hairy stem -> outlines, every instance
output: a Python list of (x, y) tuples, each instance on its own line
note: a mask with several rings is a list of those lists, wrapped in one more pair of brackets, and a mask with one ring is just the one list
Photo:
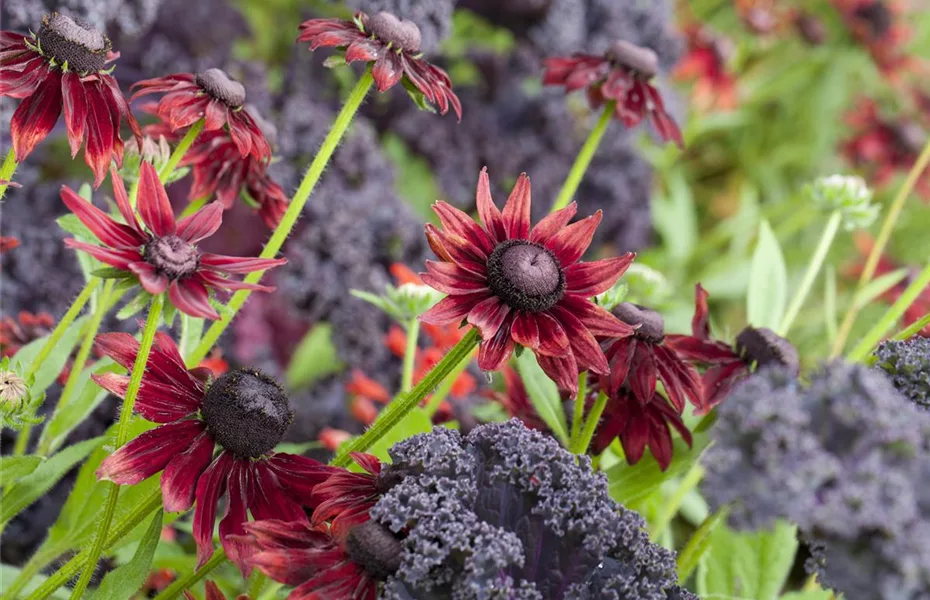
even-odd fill
[(171, 600), (177, 597), (184, 591), (188, 589), (203, 579), (214, 569), (223, 563), (227, 557), (224, 549), (219, 548), (203, 566), (176, 580), (164, 590), (155, 597), (155, 600)]
[[(11, 182), (13, 176), (17, 168), (18, 164), (16, 160), (15, 153), (12, 148), (8, 152), (3, 163), (0, 167), (0, 181)], [(0, 184), (0, 200), (2, 200), (9, 186), (9, 183)]]
[(602, 113), (597, 123), (590, 133), (587, 139), (578, 154), (565, 182), (552, 206), (550, 212), (554, 212), (567, 206), (575, 194), (592, 159), (607, 129), (615, 108), (616, 102), (612, 100), (605, 105)]
[(466, 355), (460, 360), (459, 364), (455, 366), (446, 378), (440, 383), (435, 392), (430, 397), (424, 409), (427, 416), (431, 418), (435, 414), (439, 407), (451, 391), (457, 379), (465, 370), (471, 362), (474, 356), (474, 350)]
[[(355, 86), (345, 104), (336, 118), (319, 151), (311, 163), (283, 218), (262, 251), (260, 258), (272, 258), (276, 257), (295, 224), (329, 161), (342, 139), (373, 83), (371, 70), (367, 69)], [(225, 314), (209, 328), (198, 346), (188, 359), (188, 365), (195, 365), (205, 358), (235, 316), (241, 308), (250, 294), (250, 290), (239, 290), (232, 296)], [(245, 282), (253, 284), (258, 282), (263, 274), (263, 270), (248, 274), (245, 278)]]
[(159, 172), (159, 178), (163, 183), (173, 172), (204, 127), (205, 121), (202, 117), (190, 127), (188, 131), (174, 150), (168, 160)]
[(407, 343), (403, 360), (402, 383), (401, 391), (405, 393), (409, 391), (413, 386), (413, 377), (415, 362), (418, 346), (419, 324), (419, 319), (415, 317), (408, 323), (407, 330)]
[(578, 443), (581, 432), (582, 422), (584, 418), (584, 411), (587, 393), (587, 386), (588, 376), (587, 371), (583, 371), (579, 374), (578, 385), (578, 392), (575, 399), (569, 441), (569, 450), (573, 452)]

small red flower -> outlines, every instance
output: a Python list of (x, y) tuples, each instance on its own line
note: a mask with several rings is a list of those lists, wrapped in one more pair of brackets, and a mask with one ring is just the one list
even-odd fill
[(430, 246), (442, 262), (427, 261), (422, 279), (427, 285), (449, 295), (420, 317), (423, 322), (441, 326), (465, 321), (479, 329), (482, 339), (478, 355), (478, 366), (486, 372), (501, 369), (518, 343), (534, 352), (542, 369), (563, 389), (575, 393), (579, 368), (607, 374), (608, 363), (594, 336), (626, 337), (634, 330), (589, 299), (611, 287), (634, 259), (634, 253), (592, 262), (578, 262), (591, 242), (602, 216), (601, 212), (568, 226), (577, 211), (576, 203), (549, 215), (531, 229), (531, 197), (529, 177), (522, 173), (502, 212), (492, 201), (486, 168), (480, 174), (477, 192), (477, 209), (484, 226), (475, 222), (469, 215), (441, 201), (433, 205), (444, 229), (427, 224), (426, 233)]
[(704, 110), (715, 108), (729, 110), (736, 108), (738, 101), (735, 77), (728, 72), (726, 64), (733, 47), (725, 38), (715, 35), (704, 26), (692, 26), (686, 30), (688, 45), (688, 50), (676, 67), (674, 75), (682, 80), (695, 80), (692, 92), (693, 100), (699, 109)]
[(883, 73), (891, 77), (896, 77), (914, 63), (913, 59), (908, 55), (905, 46), (910, 36), (910, 31), (904, 14), (905, 4), (896, 0), (833, 0), (833, 4), (840, 13), (853, 37), (868, 50), (873, 60)]
[[(226, 509), (219, 526), (220, 541), (231, 559), (246, 573), (247, 548), (234, 536), (243, 534), (249, 511), (255, 519), (281, 518), (293, 521), (307, 521), (298, 499), (309, 496), (314, 486), (324, 481), (333, 469), (308, 458), (274, 451), (294, 417), (284, 391), (273, 379), (253, 369), (236, 369), (214, 380), (205, 368), (187, 369), (175, 343), (165, 333), (157, 333), (134, 408), (144, 419), (161, 424), (126, 444), (104, 460), (97, 471), (98, 478), (132, 486), (163, 470), (161, 488), (166, 512), (187, 511), (196, 502), (192, 531), (198, 547), (198, 565), (202, 565), (213, 553), (213, 533), (219, 498), (226, 493)], [(139, 342), (128, 333), (99, 334), (96, 342), (101, 351), (126, 369), (131, 369), (139, 350)], [(125, 397), (130, 377), (109, 373), (92, 376), (97, 384), (121, 398)]]
[(24, 346), (35, 340), (50, 334), (54, 328), (55, 320), (51, 314), (44, 312), (34, 314), (27, 311), (20, 311), (16, 319), (8, 315), (4, 316), (0, 322), (0, 356), (7, 357), (12, 357)]
[(348, 64), (357, 61), (373, 63), (372, 74), (379, 91), (384, 92), (403, 80), (405, 86), (409, 84), (419, 90), (428, 102), (437, 106), (442, 114), (446, 114), (451, 105), (460, 121), (462, 112), (461, 103), (453, 91), (451, 81), (444, 70), (424, 60), (420, 51), (421, 35), (418, 27), (413, 22), (400, 19), (387, 12), (380, 12), (371, 17), (359, 11), (353, 20), (327, 19), (312, 19), (300, 24), (299, 42), (309, 42), (311, 51), (323, 47), (345, 48), (345, 59)]
[(156, 113), (165, 123), (172, 132), (188, 127), (203, 118), (205, 122), (204, 131), (211, 132), (226, 129), (241, 157), (251, 156), (260, 161), (270, 158), (271, 148), (255, 120), (244, 108), (246, 97), (245, 86), (231, 78), (222, 70), (214, 68), (198, 74), (180, 73), (137, 82), (131, 87), (138, 90), (133, 95), (131, 100), (152, 94), (164, 94), (157, 106)]
[(318, 437), (319, 442), (323, 445), (323, 447), (332, 452), (336, 452), (341, 445), (352, 437), (350, 433), (343, 430), (326, 427), (320, 433)]
[(590, 105), (595, 109), (608, 101), (616, 101), (615, 116), (628, 127), (636, 126), (648, 115), (657, 132), (663, 140), (675, 142), (679, 147), (683, 147), (683, 140), (678, 126), (667, 113), (659, 91), (648, 82), (658, 71), (658, 58), (651, 49), (640, 47), (625, 41), (618, 41), (603, 55), (574, 54), (570, 57), (554, 57), (545, 60), (544, 85), (563, 85), (567, 93), (586, 88)]
[[(442, 330), (455, 329), (455, 339), (449, 346), (443, 347), (436, 345), (417, 348), (413, 378), (413, 384), (417, 383), (439, 363), (447, 350), (461, 339), (461, 330), (455, 328), (430, 326), (424, 327), (424, 331), (435, 344), (435, 339), (429, 334), (437, 332), (441, 341), (445, 342), (446, 332)], [(400, 326), (391, 326), (384, 342), (394, 355), (401, 358), (406, 354), (407, 335)], [(472, 375), (466, 372), (462, 372), (455, 378), (449, 393), (454, 398), (465, 398), (477, 389), (477, 383)], [(427, 404), (429, 396), (423, 399)]]
[(209, 302), (209, 289), (274, 291), (272, 287), (245, 283), (223, 277), (224, 273), (246, 273), (268, 269), (286, 263), (286, 259), (265, 259), (227, 256), (200, 252), (195, 244), (215, 233), (222, 223), (222, 206), (214, 202), (177, 223), (163, 184), (151, 164), (143, 161), (141, 165), (138, 201), (141, 225), (131, 206), (123, 183), (114, 170), (112, 175), (114, 195), (120, 212), (127, 224), (119, 223), (68, 188), (62, 187), (61, 198), (68, 207), (98, 238), (105, 246), (97, 246), (69, 238), (64, 241), (69, 247), (84, 251), (106, 264), (126, 272), (126, 276), (137, 278), (142, 287), (150, 294), (160, 294), (166, 291), (173, 305), (184, 313), (195, 317), (218, 319), (219, 315)]
[(38, 34), (26, 35), (10, 31), (0, 31), (0, 95), (22, 100), (12, 117), (10, 129), (16, 160), (21, 163), (53, 128), (63, 111), (72, 157), (76, 156), (85, 140), (85, 161), (95, 174), (95, 188), (103, 181), (112, 158), (121, 163), (124, 148), (118, 132), (121, 119), (126, 119), (141, 146), (141, 131), (115, 78), (109, 74), (106, 64), (118, 56), (111, 52), (111, 42), (104, 34), (82, 19), (53, 13), (44, 17)]
[(18, 238), (11, 236), (0, 236), (0, 254), (3, 254), (20, 246), (21, 242)]

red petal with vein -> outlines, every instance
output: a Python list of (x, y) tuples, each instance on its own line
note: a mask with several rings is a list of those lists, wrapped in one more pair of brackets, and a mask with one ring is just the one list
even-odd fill
[(156, 269), (148, 263), (143, 261), (130, 263), (128, 267), (138, 278), (141, 285), (149, 294), (156, 295), (163, 293), (167, 288), (169, 284), (168, 278), (163, 274), (158, 273)]
[(499, 243), (507, 239), (502, 217), (502, 213), (494, 203), (491, 194), (487, 167), (484, 167), (479, 175), (479, 180), (476, 193), (476, 205), (479, 216), (488, 231), (494, 239), (495, 243)]
[(302, 456), (285, 453), (275, 453), (266, 461), (268, 466), (277, 476), (283, 487), (287, 491), (296, 499), (308, 499), (315, 487), (327, 479), (336, 469)]
[(203, 270), (195, 274), (192, 279), (199, 282), (208, 287), (225, 290), (248, 290), (266, 292), (272, 292), (277, 289), (273, 286), (269, 286), (244, 282), (225, 278), (215, 272)]
[(167, 464), (182, 451), (189, 447), (193, 440), (203, 429), (202, 422), (195, 420), (187, 420), (161, 426), (140, 435), (105, 459), (96, 472), (98, 479), (111, 481), (120, 485), (134, 485), (164, 469)]
[(17, 162), (22, 162), (32, 151), (37, 144), (44, 139), (53, 128), (62, 110), (61, 81), (61, 74), (56, 70), (47, 75), (30, 96), (24, 98), (13, 114), (10, 125), (10, 131), (14, 150)]
[(656, 358), (653, 349), (653, 345), (647, 342), (641, 342), (636, 345), (635, 352), (631, 361), (629, 383), (633, 394), (640, 404), (644, 405), (651, 401), (655, 393), (657, 378)]
[(384, 49), (374, 64), (372, 71), (373, 77), (379, 91), (383, 92), (389, 89), (398, 83), (404, 75), (403, 66), (400, 59), (395, 52)]
[(215, 202), (207, 205), (192, 215), (181, 220), (177, 225), (177, 235), (185, 241), (194, 244), (212, 235), (218, 230), (222, 223), (223, 206)]
[(540, 334), (536, 316), (534, 314), (521, 311), (516, 313), (511, 330), (511, 336), (515, 342), (531, 350), (537, 350), (540, 343)]
[(77, 154), (84, 140), (84, 131), (88, 110), (88, 104), (84, 88), (78, 75), (74, 72), (66, 72), (62, 78), (62, 88), (63, 108), (67, 130), (67, 135), (73, 159)]
[(499, 327), (493, 338), (482, 342), (479, 347), (478, 358), (478, 362), (479, 368), (485, 371), (491, 371), (498, 370), (510, 357), (512, 353), (514, 345), (510, 332), (513, 315), (510, 316), (511, 321), (505, 320), (503, 324)]
[(136, 231), (131, 227), (116, 222), (108, 215), (78, 195), (68, 187), (62, 186), (60, 196), (65, 204), (97, 238), (106, 245), (115, 249), (137, 248), (147, 241)]
[(96, 348), (98, 352), (111, 358), (121, 366), (127, 369), (131, 370), (140, 347), (139, 342), (131, 334), (120, 332), (118, 333), (105, 333), (97, 335), (95, 339)]
[(128, 270), (129, 264), (139, 261), (143, 258), (139, 252), (134, 250), (113, 250), (78, 241), (72, 238), (68, 238), (64, 240), (66, 247), (84, 251), (103, 262), (111, 266), (124, 270)]
[(252, 139), (247, 130), (247, 129), (240, 124), (231, 120), (229, 129), (230, 137), (240, 153), (241, 157), (245, 158), (252, 152)]
[(556, 384), (559, 389), (573, 395), (577, 394), (578, 367), (575, 358), (573, 354), (569, 354), (563, 357), (553, 357), (537, 355), (537, 359), (540, 366), (543, 370)]
[(577, 212), (577, 204), (573, 202), (564, 208), (549, 214), (540, 221), (533, 229), (530, 236), (530, 241), (545, 245), (553, 235), (564, 228), (575, 215)]
[(688, 400), (699, 409), (705, 409), (703, 402), (704, 396), (700, 376), (694, 368), (687, 364), (672, 350), (662, 345), (655, 346), (656, 361), (659, 378), (662, 382), (674, 406), (679, 412), (683, 411), (685, 400)]
[(420, 322), (436, 325), (458, 324), (464, 319), (475, 306), (488, 297), (488, 293), (480, 292), (479, 293), (455, 296), (447, 296), (419, 317)]
[(502, 211), (503, 224), (509, 239), (528, 239), (531, 226), (531, 189), (530, 180), (526, 173), (521, 173)]
[(7, 68), (0, 69), (0, 96), (6, 96), (19, 99), (24, 99), (33, 95), (38, 87), (43, 81), (48, 72), (43, 58), (39, 57), (21, 64), (18, 70)]
[(209, 302), (209, 292), (203, 284), (189, 279), (171, 281), (169, 288), (169, 298), (176, 308), (184, 313), (197, 318), (219, 319), (219, 315)]
[(566, 333), (560, 322), (548, 313), (536, 313), (535, 316), (537, 326), (539, 330), (539, 345), (538, 352), (541, 354), (554, 357), (559, 357), (570, 353), (570, 342)]
[(609, 395), (614, 396), (620, 393), (620, 389), (626, 381), (631, 368), (631, 364), (638, 342), (635, 338), (625, 338), (617, 341), (607, 348), (606, 355), (608, 359), (610, 370), (609, 376), (606, 378), (607, 384), (607, 391)]
[(225, 125), (227, 120), (227, 107), (218, 100), (212, 100), (206, 104), (204, 115), (204, 130), (209, 131), (217, 130)]
[(201, 267), (205, 267), (222, 272), (242, 274), (263, 270), (267, 270), (287, 263), (287, 259), (270, 259), (228, 256), (209, 253), (205, 253), (201, 255), (200, 262)]
[(161, 487), (165, 512), (182, 512), (190, 509), (193, 505), (198, 480), (203, 472), (212, 461), (215, 443), (211, 436), (204, 431), (196, 437), (190, 447), (185, 451), (171, 460), (166, 467), (161, 479)]
[(743, 362), (737, 353), (727, 344), (723, 342), (704, 340), (695, 337), (675, 334), (668, 334), (663, 343), (684, 358), (695, 362), (715, 364), (723, 362)]
[(593, 335), (603, 337), (624, 338), (632, 335), (635, 331), (633, 327), (621, 321), (617, 317), (588, 299), (577, 296), (566, 294), (557, 304), (573, 313), (588, 329)]
[(578, 365), (582, 369), (589, 369), (594, 372), (605, 375), (609, 372), (608, 362), (595, 338), (581, 322), (574, 315), (562, 308), (556, 306), (551, 309), (551, 313), (560, 321), (568, 336), (573, 354)]
[(703, 405), (709, 408), (714, 407), (726, 398), (735, 384), (742, 380), (749, 373), (747, 365), (741, 361), (708, 369), (702, 376), (702, 385), (705, 395)]
[(213, 535), (218, 499), (225, 491), (227, 477), (231, 470), (234, 459), (229, 452), (223, 450), (213, 461), (198, 480), (195, 494), (196, 504), (193, 523), (193, 536), (197, 545), (198, 569), (214, 554)]
[(363, 61), (368, 62), (376, 59), (377, 55), (378, 47), (377, 43), (367, 39), (362, 39), (351, 42), (346, 49), (345, 59), (348, 64), (357, 61)]
[(271, 468), (267, 466), (267, 461), (262, 460), (255, 463), (253, 471), (253, 483), (251, 503), (249, 509), (255, 520), (277, 518), (290, 522), (307, 521), (307, 517), (300, 504), (286, 494), (279, 479)]
[(247, 460), (235, 460), (227, 480), (227, 499), (225, 513), (219, 525), (219, 533), (220, 541), (230, 561), (238, 567), (244, 578), (250, 573), (251, 567), (247, 564), (247, 560), (252, 553), (248, 538), (242, 539), (235, 539), (245, 534), (244, 524), (248, 519), (247, 508), (250, 503), (251, 473), (251, 462)]
[(691, 323), (693, 336), (699, 339), (706, 340), (710, 339), (710, 331), (708, 302), (709, 293), (702, 287), (700, 283), (695, 284), (695, 312)]
[(441, 292), (448, 294), (466, 294), (488, 289), (487, 279), (484, 275), (470, 272), (453, 263), (445, 262), (438, 262), (427, 260), (425, 264), (428, 273), (421, 274), (422, 281)]
[(111, 163), (114, 145), (114, 137), (118, 138), (118, 121), (114, 124), (110, 106), (107, 100), (108, 93), (104, 93), (104, 86), (98, 81), (84, 84), (88, 106), (88, 110), (86, 122), (87, 136), (84, 156), (86, 164), (90, 167), (95, 176), (94, 187), (99, 187), (106, 175)]
[(121, 116), (127, 121), (140, 148), (142, 143), (142, 133), (139, 124), (133, 115), (130, 109), (129, 104), (119, 88), (117, 81), (112, 75), (102, 74), (98, 75), (109, 90), (113, 101), (117, 107)]
[(594, 233), (602, 218), (602, 211), (598, 210), (595, 214), (570, 225), (562, 229), (550, 238), (544, 245), (556, 255), (562, 267), (567, 267), (579, 260), (591, 244)]
[(457, 236), (465, 240), (473, 246), (472, 251), (480, 261), (485, 261), (496, 245), (486, 231), (482, 228), (467, 214), (443, 201), (438, 201), (433, 204), (433, 210), (438, 216), (444, 229), (444, 234)]
[(622, 256), (590, 262), (575, 263), (565, 269), (566, 289), (568, 293), (586, 297), (591, 297), (604, 292), (611, 288), (628, 268), (635, 258), (635, 253), (629, 252)]
[(453, 262), (463, 269), (476, 275), (486, 277), (487, 269), (486, 265), (487, 254), (472, 245), (464, 238), (449, 232), (442, 232), (431, 224), (426, 224), (425, 231), (428, 243), (435, 254), (445, 262)]
[[(160, 381), (149, 381), (143, 380), (134, 408), (135, 412), (152, 422), (167, 423), (196, 414), (199, 410), (202, 397), (192, 398), (190, 392), (176, 385)], [(123, 383), (120, 398), (125, 396), (125, 387)]]
[[(488, 340), (497, 334), (503, 323), (511, 311), (510, 307), (502, 301), (496, 296), (491, 296), (476, 305), (468, 314), (467, 321), (471, 324), (476, 326), (480, 330), (482, 339)], [(509, 327), (506, 335), (509, 335)]]
[(137, 232), (139, 238), (143, 243), (148, 241), (148, 236), (142, 231), (140, 227), (134, 211), (130, 203), (124, 183), (118, 174), (117, 168), (111, 167), (111, 183), (117, 206), (127, 225)]
[(175, 235), (177, 231), (173, 210), (163, 185), (160, 181), (154, 168), (150, 163), (143, 161), (140, 168), (140, 176), (138, 198), (138, 208), (143, 221), (150, 230), (158, 237)]

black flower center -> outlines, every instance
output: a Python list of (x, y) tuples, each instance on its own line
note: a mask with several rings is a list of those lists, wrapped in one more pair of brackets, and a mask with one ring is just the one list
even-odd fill
[(96, 72), (104, 69), (108, 53), (111, 49), (111, 42), (101, 31), (84, 19), (74, 18), (56, 13), (42, 17), (42, 25), (37, 36), (40, 49), (45, 56), (53, 59), (59, 65), (67, 64), (68, 69), (79, 73)]
[(870, 32), (873, 37), (882, 37), (889, 31), (893, 24), (893, 15), (884, 2), (879, 0), (871, 3), (861, 5), (853, 11), (855, 16), (868, 25)]
[(375, 520), (369, 520), (352, 529), (346, 538), (345, 547), (346, 554), (355, 563), (361, 566), (370, 576), (381, 581), (385, 580), (399, 569), (402, 559), (403, 549), (398, 539), (386, 528)]
[(213, 98), (222, 102), (230, 108), (235, 109), (241, 108), (244, 104), (246, 99), (246, 92), (244, 86), (239, 82), (232, 79), (222, 69), (212, 68), (195, 76), (195, 82), (201, 89)]
[(421, 34), (417, 25), (411, 21), (400, 19), (389, 12), (380, 12), (368, 18), (366, 25), (370, 33), (382, 41), (390, 44), (393, 48), (415, 53), (419, 52), (421, 45)]
[(658, 72), (658, 58), (655, 52), (649, 48), (641, 47), (621, 39), (613, 44), (606, 54), (606, 58), (612, 63), (616, 65), (625, 67), (636, 72), (646, 79), (650, 78)]
[(511, 308), (531, 312), (539, 312), (547, 310), (553, 306), (562, 298), (565, 288), (565, 279), (563, 271), (556, 257), (546, 247), (524, 240), (510, 240), (498, 245), (487, 261), (489, 288)]
[(195, 246), (176, 236), (165, 236), (152, 239), (144, 248), (144, 256), (146, 261), (160, 273), (173, 280), (187, 276), (195, 272), (199, 264), (199, 252)]
[(635, 337), (652, 343), (659, 344), (664, 340), (664, 321), (661, 315), (652, 309), (631, 303), (624, 302), (616, 306), (612, 312), (622, 321), (632, 326), (640, 325), (634, 334)]
[(795, 375), (799, 372), (799, 356), (797, 350), (789, 341), (767, 328), (759, 328), (747, 327), (736, 337), (735, 350), (749, 363), (756, 362), (758, 367), (769, 366), (777, 366), (786, 368)]
[(201, 406), (201, 413), (210, 433), (219, 444), (239, 459), (257, 458), (270, 451), (281, 441), (294, 417), (284, 390), (275, 380), (261, 372), (250, 368), (241, 368), (222, 375), (208, 389)]

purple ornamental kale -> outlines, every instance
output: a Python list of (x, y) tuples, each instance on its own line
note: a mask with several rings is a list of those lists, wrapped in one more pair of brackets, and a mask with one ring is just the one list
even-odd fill
[(391, 600), (488, 598), (597, 600), (694, 598), (678, 588), (673, 554), (649, 541), (642, 517), (609, 499), (604, 475), (592, 472), (587, 458), (576, 464), (575, 458), (552, 440), (514, 420), (479, 426), (464, 438), (458, 432), (440, 427), (396, 444), (391, 450), (393, 474), (400, 475), (398, 483), (386, 493), (372, 510), (372, 517), (396, 533), (406, 532), (404, 556), (399, 570), (387, 581), (384, 598)]
[(111, 35), (120, 32), (130, 35), (138, 35), (143, 32), (154, 22), (162, 0), (4, 0), (0, 14), (0, 21), (5, 29), (24, 31), (37, 30), (43, 16), (52, 12), (58, 12), (65, 15), (83, 18), (100, 28), (106, 28)]
[(876, 366), (887, 373), (896, 389), (904, 396), (924, 410), (930, 411), (930, 338), (916, 336), (904, 341), (887, 341), (882, 343), (875, 353), (877, 359)]

